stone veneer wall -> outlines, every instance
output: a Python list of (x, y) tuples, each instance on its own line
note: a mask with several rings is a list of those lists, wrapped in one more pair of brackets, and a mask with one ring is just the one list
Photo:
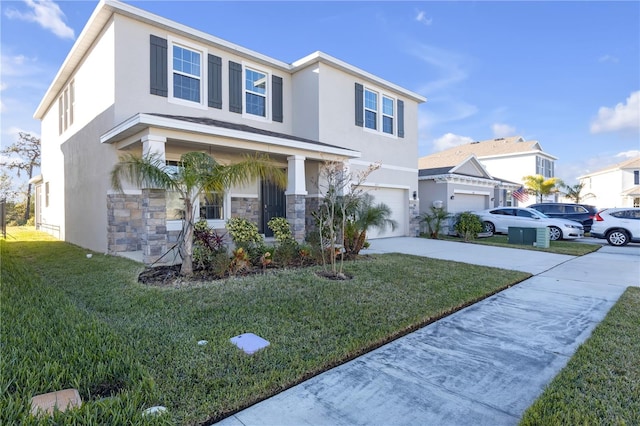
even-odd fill
[(142, 229), (142, 194), (126, 194), (116, 193), (107, 195), (108, 231), (108, 253), (114, 253), (132, 251), (138, 251), (142, 249), (140, 237), (140, 233)]
[(301, 244), (305, 240), (306, 234), (305, 230), (306, 226), (306, 199), (305, 195), (286, 195), (286, 217), (289, 222), (294, 239)]
[(419, 201), (417, 200), (409, 200), (409, 236), (419, 236), (420, 232)]
[(261, 211), (259, 198), (245, 198), (231, 197), (231, 217), (238, 217), (246, 219), (260, 227)]
[(144, 264), (150, 264), (155, 262), (166, 253), (167, 249), (166, 205), (165, 191), (156, 189), (142, 189), (142, 231), (140, 235), (142, 245), (143, 257)]
[(305, 217), (306, 235), (310, 235), (308, 234), (317, 230), (316, 223), (316, 219), (312, 215), (312, 213), (318, 210), (320, 205), (321, 200), (322, 199), (316, 196), (307, 197), (305, 201), (306, 205)]

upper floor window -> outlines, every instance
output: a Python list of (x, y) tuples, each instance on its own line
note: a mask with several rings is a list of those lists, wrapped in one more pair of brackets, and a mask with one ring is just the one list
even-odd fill
[(173, 73), (173, 97), (197, 103), (201, 103), (202, 80), (202, 56), (200, 52), (178, 45), (173, 45), (172, 65)]
[(382, 132), (390, 134), (394, 134), (394, 99), (384, 96), (383, 95), (382, 102)]
[(378, 128), (378, 94), (370, 90), (365, 89), (364, 94), (364, 107), (365, 127), (370, 129), (377, 130)]
[(634, 185), (639, 185), (640, 183), (640, 171), (636, 170), (634, 172)]
[(245, 113), (265, 117), (267, 116), (266, 106), (267, 104), (267, 76), (265, 73), (248, 68), (245, 68)]
[(554, 163), (550, 160), (542, 157), (536, 156), (536, 174), (541, 175), (546, 178), (554, 177)]
[(75, 81), (71, 81), (68, 86), (64, 89), (62, 93), (58, 99), (59, 117), (59, 134), (62, 134), (67, 128), (73, 124), (74, 116), (75, 93), (74, 82)]

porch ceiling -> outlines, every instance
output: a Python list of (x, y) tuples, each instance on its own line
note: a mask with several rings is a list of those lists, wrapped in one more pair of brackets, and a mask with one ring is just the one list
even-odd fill
[(290, 135), (260, 129), (245, 125), (198, 117), (174, 116), (170, 115), (138, 113), (107, 132), (100, 137), (100, 143), (114, 144), (120, 149), (125, 149), (138, 144), (143, 136), (152, 135), (165, 137), (170, 142), (201, 149), (204, 146), (232, 152), (261, 152), (277, 155), (301, 155), (309, 159), (326, 160), (343, 160), (361, 157), (360, 152)]

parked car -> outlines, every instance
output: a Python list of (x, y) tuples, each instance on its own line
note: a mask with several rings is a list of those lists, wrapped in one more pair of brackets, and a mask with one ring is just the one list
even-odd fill
[(539, 211), (552, 218), (562, 218), (580, 222), (583, 226), (585, 233), (590, 232), (591, 227), (593, 222), (593, 218), (598, 211), (596, 207), (591, 205), (570, 203), (541, 203), (528, 206), (528, 207)]
[(622, 246), (626, 245), (630, 242), (640, 242), (640, 208), (627, 207), (629, 208), (614, 208), (602, 210), (595, 215), (593, 224), (591, 230), (591, 236), (595, 238), (606, 239), (610, 245), (617, 246)]
[(571, 239), (580, 238), (584, 236), (584, 231), (582, 225), (574, 221), (556, 218), (551, 218), (540, 212), (531, 208), (503, 207), (473, 212), (481, 218), (485, 232), (502, 233), (508, 233), (508, 227), (540, 227), (545, 226), (549, 228), (550, 236), (550, 240)]

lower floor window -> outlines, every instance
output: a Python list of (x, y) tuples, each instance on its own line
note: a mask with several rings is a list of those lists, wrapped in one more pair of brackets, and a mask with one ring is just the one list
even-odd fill
[(166, 191), (166, 220), (183, 220), (185, 216), (184, 213), (184, 202), (179, 193), (172, 191)]
[(199, 204), (200, 218), (205, 219), (224, 219), (224, 194), (215, 192), (213, 193), (205, 193), (201, 194), (199, 200)]
[(633, 207), (640, 207), (640, 197), (635, 197), (633, 200)]

